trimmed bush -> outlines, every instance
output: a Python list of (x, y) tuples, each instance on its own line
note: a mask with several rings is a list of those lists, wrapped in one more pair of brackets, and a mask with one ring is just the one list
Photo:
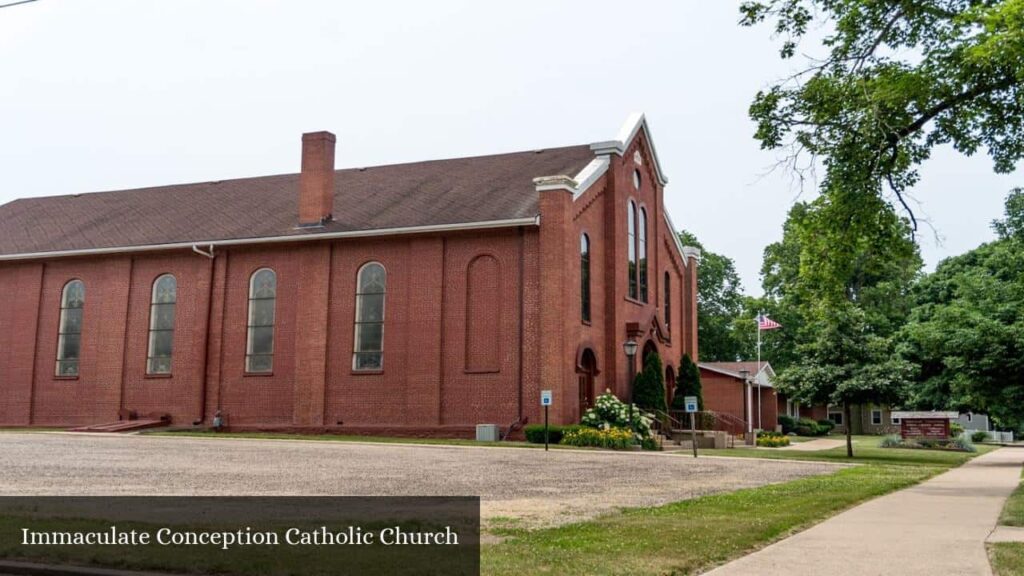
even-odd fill
[(775, 448), (789, 446), (791, 441), (789, 437), (776, 434), (769, 435), (758, 435), (757, 440), (757, 447)]
[(582, 427), (567, 431), (562, 438), (562, 444), (581, 447), (597, 447), (624, 450), (629, 449), (633, 445), (632, 430), (614, 427), (605, 429), (598, 429)]
[(882, 448), (898, 448), (902, 446), (903, 442), (902, 436), (897, 435), (886, 435), (882, 440), (879, 445)]
[[(698, 411), (705, 411), (703, 398), (699, 367), (694, 363), (688, 354), (684, 354), (680, 361), (679, 372), (676, 377), (676, 387), (673, 398), (672, 404), (672, 408), (676, 410), (685, 410), (685, 396), (696, 396), (698, 401)], [(711, 427), (703, 427), (707, 430)]]
[(966, 433), (962, 433), (950, 442), (950, 447), (968, 452), (976, 452), (977, 450), (970, 438)]
[(631, 426), (629, 419), (629, 405), (621, 401), (609, 391), (598, 397), (593, 408), (588, 409), (581, 419), (581, 424), (586, 427), (597, 429), (619, 428), (624, 429), (636, 429), (638, 442), (651, 437), (651, 417), (634, 405), (633, 414), (633, 425)]
[(822, 426), (816, 421), (811, 418), (805, 417), (799, 419), (796, 423), (796, 433), (801, 436), (819, 436), (827, 434), (831, 429)]
[(955, 438), (961, 436), (965, 431), (962, 425), (957, 422), (950, 422), (950, 437)]
[(635, 377), (634, 384), (634, 400), (636, 405), (644, 409), (655, 411), (666, 411), (664, 369), (660, 356), (656, 353), (651, 353), (646, 358), (642, 372)]
[(927, 449), (945, 451), (952, 451), (975, 452), (977, 450), (968, 435), (963, 434), (953, 439), (941, 439), (923, 438), (903, 439), (897, 435), (889, 435), (884, 438), (879, 445), (881, 448)]
[(826, 435), (830, 434), (835, 427), (835, 423), (828, 419), (825, 419), (817, 421), (818, 426), (821, 431), (821, 435)]
[(978, 443), (987, 441), (989, 438), (989, 434), (984, 431), (974, 431), (970, 437), (972, 441)]
[[(544, 437), (544, 425), (533, 424), (525, 426), (524, 433), (528, 442), (538, 444), (542, 444), (545, 442)], [(579, 428), (579, 425), (561, 426), (553, 425), (548, 428), (549, 444), (559, 444), (565, 432)]]
[(778, 416), (778, 422), (781, 427), (784, 434), (788, 434), (796, 430), (796, 420), (790, 416), (784, 415)]

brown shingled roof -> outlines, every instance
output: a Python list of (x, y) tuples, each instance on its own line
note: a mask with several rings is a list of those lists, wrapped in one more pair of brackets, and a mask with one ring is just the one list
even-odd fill
[(292, 174), (64, 196), (22, 199), (0, 206), (0, 256), (32, 253), (241, 239), (480, 222), (533, 217), (538, 214), (538, 196), (532, 180), (536, 177), (561, 174), (574, 176), (595, 157), (588, 145), (543, 150), (342, 170), (335, 171), (335, 221), (317, 229), (296, 229), (299, 174)]

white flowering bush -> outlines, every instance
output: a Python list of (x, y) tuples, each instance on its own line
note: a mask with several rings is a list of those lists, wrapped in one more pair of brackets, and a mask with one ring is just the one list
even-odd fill
[(632, 429), (634, 423), (637, 434), (637, 441), (641, 442), (651, 437), (651, 427), (652, 417), (641, 410), (634, 404), (633, 409), (633, 424), (629, 419), (629, 405), (619, 400), (609, 389), (596, 399), (594, 407), (587, 410), (581, 419), (581, 424), (593, 428), (604, 430), (615, 428)]

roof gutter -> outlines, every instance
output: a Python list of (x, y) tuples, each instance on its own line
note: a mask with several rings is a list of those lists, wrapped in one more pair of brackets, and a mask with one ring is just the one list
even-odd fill
[(199, 241), (147, 245), (83, 249), (0, 255), (0, 261), (11, 261), (93, 255), (119, 254), (181, 249), (190, 249), (200, 253), (196, 248), (200, 246), (207, 247), (211, 255), (214, 247), (245, 245), (270, 244), (308, 241), (372, 237), (488, 229), (509, 228), (527, 226), (540, 226), (540, 216), (534, 217), (448, 224), (320, 233), (283, 236)]

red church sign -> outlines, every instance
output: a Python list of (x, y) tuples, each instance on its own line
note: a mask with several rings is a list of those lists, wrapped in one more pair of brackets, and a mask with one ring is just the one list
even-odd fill
[(901, 420), (901, 436), (904, 438), (933, 438), (940, 439), (949, 438), (950, 434), (950, 420), (942, 418), (905, 418)]

